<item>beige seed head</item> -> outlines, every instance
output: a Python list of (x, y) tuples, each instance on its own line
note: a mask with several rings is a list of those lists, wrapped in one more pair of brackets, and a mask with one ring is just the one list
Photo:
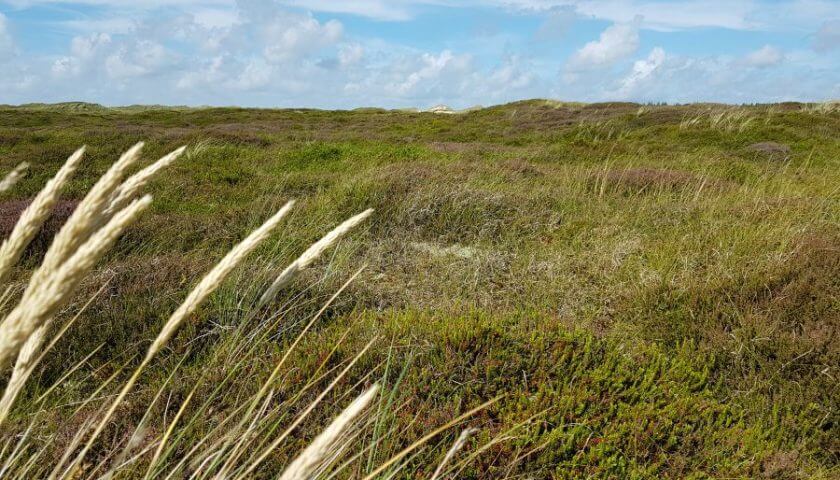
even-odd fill
[(84, 242), (90, 237), (91, 233), (107, 222), (108, 218), (103, 214), (112, 193), (119, 185), (128, 170), (139, 158), (140, 152), (143, 146), (143, 142), (138, 142), (121, 156), (93, 187), (78, 206), (54, 239), (44, 258), (41, 268), (36, 272), (36, 276), (43, 272), (47, 272), (58, 267)]
[(368, 406), (375, 397), (380, 387), (375, 384), (358, 397), (334, 419), (332, 423), (319, 434), (295, 460), (285, 469), (279, 480), (304, 480), (312, 478), (315, 472), (338, 453), (342, 447), (341, 442), (344, 435), (355, 422), (357, 418)]
[(112, 245), (124, 230), (152, 202), (149, 195), (133, 202), (123, 210), (117, 213), (111, 220), (84, 243), (60, 266), (44, 271), (43, 265), (39, 271), (39, 275), (33, 275), (18, 305), (0, 324), (0, 368), (4, 367), (19, 350), (30, 335), (53, 316), (61, 305), (72, 295), (81, 280), (98, 260)]
[(26, 247), (36, 235), (50, 215), (52, 210), (59, 198), (61, 189), (73, 175), (79, 164), (85, 150), (84, 146), (74, 152), (51, 180), (47, 183), (21, 215), (13, 230), (0, 249), (0, 282), (5, 280), (12, 267), (16, 264)]
[(22, 162), (13, 170), (4, 177), (0, 182), (0, 192), (3, 192), (9, 189), (17, 183), (23, 176), (29, 165), (27, 162)]
[(228, 253), (201, 281), (171, 316), (147, 352), (146, 359), (150, 359), (164, 346), (187, 316), (193, 312), (219, 285), (230, 272), (237, 265), (260, 243), (265, 239), (294, 205), (294, 201), (289, 201), (272, 217)]
[(151, 165), (143, 169), (130, 177), (112, 193), (105, 211), (105, 215), (107, 216), (121, 209), (144, 188), (153, 177), (161, 170), (169, 166), (184, 153), (186, 146), (182, 146), (161, 158)]
[(295, 277), (299, 272), (307, 267), (321, 256), (323, 252), (335, 243), (350, 230), (370, 216), (374, 210), (369, 209), (352, 217), (342, 223), (318, 241), (309, 247), (302, 255), (283, 270), (266, 291), (261, 298), (259, 302), (259, 307), (264, 306), (275, 297), (277, 293)]

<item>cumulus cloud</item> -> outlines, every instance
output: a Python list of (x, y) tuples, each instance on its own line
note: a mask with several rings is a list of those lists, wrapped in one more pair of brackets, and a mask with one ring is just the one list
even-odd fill
[(95, 57), (97, 53), (106, 49), (111, 43), (111, 36), (106, 33), (95, 33), (87, 36), (77, 36), (72, 39), (70, 49), (71, 54), (81, 60), (87, 60)]
[[(662, 8), (659, 0), (490, 0), (479, 8), (516, 9), (530, 21), (494, 25), (495, 35), (480, 37), (469, 26), (423, 42), (402, 41), (392, 28), (380, 36), (365, 29), (371, 22), (342, 22), (326, 13), (313, 14), (306, 10), (364, 15), (369, 6), (373, 18), (403, 21), (421, 9), (474, 8), (478, 1), (432, 0), (364, 0), (355, 3), (326, 0), (140, 0), (49, 0), (59, 2), (96, 4), (96, 13), (49, 25), (63, 41), (29, 53), (10, 34), (12, 18), (32, 23), (31, 15), (0, 16), (0, 102), (85, 100), (109, 104), (149, 103), (282, 106), (353, 107), (372, 104), (385, 107), (424, 106), (445, 103), (457, 108), (551, 95), (574, 100), (761, 101), (784, 99), (814, 100), (839, 95), (838, 59), (822, 53), (836, 49), (837, 23), (828, 22), (797, 30), (817, 32), (798, 46), (786, 42), (784, 52), (771, 45), (741, 56), (727, 56), (710, 49), (704, 54), (682, 55), (668, 44), (640, 52), (640, 29), (665, 30), (705, 25), (750, 28), (768, 21), (740, 2), (726, 10), (722, 0), (691, 0), (702, 9)], [(570, 38), (570, 24), (595, 18), (613, 22), (595, 38)], [(14, 0), (20, 8), (48, 0)], [(422, 23), (403, 23), (406, 29), (427, 27)], [(526, 30), (523, 26), (532, 20), (543, 23)], [(818, 7), (823, 0), (799, 0)], [(667, 33), (654, 36), (667, 43)]]
[[(441, 82), (452, 82), (455, 86), (472, 68), (470, 55), (457, 55), (449, 50), (445, 50), (437, 55), (424, 53), (416, 61), (416, 65), (412, 65), (408, 71), (401, 72), (399, 68), (395, 73), (397, 80), (387, 86), (389, 91), (395, 94), (413, 96), (421, 92), (430, 92), (441, 89)], [(454, 90), (458, 90), (457, 85)]]
[(601, 33), (598, 40), (594, 40), (587, 43), (574, 54), (570, 60), (568, 65), (571, 70), (583, 70), (607, 67), (631, 56), (638, 50), (639, 44), (638, 27), (634, 24), (613, 24)]
[(301, 57), (334, 44), (341, 38), (343, 29), (341, 23), (333, 19), (322, 24), (312, 17), (308, 17), (285, 22), (272, 22), (262, 26), (263, 38), (265, 43), (264, 54), (269, 61), (280, 62)]
[(114, 80), (123, 80), (141, 76), (156, 74), (176, 64), (179, 57), (160, 43), (149, 39), (138, 39), (134, 37), (115, 39), (107, 33), (93, 33), (95, 34), (74, 37), (70, 42), (69, 55), (60, 57), (51, 64), (51, 73), (58, 78), (64, 78), (78, 76), (88, 76), (93, 79), (101, 76)]
[(490, 73), (486, 78), (486, 83), (491, 89), (490, 96), (493, 92), (506, 91), (512, 91), (521, 90), (531, 86), (537, 81), (537, 76), (532, 70), (532, 66), (523, 64), (521, 57), (517, 56), (511, 56), (501, 65)]
[(745, 57), (744, 61), (748, 66), (761, 68), (773, 66), (778, 64), (783, 60), (784, 56), (780, 50), (770, 45), (765, 45), (764, 47), (750, 53)]
[(230, 87), (241, 90), (253, 90), (262, 88), (270, 84), (271, 78), (273, 71), (272, 67), (264, 60), (260, 58), (254, 58), (249, 61), (239, 75), (231, 81), (227, 82)]
[(622, 79), (620, 87), (616, 93), (617, 97), (623, 99), (631, 97), (637, 93), (639, 87), (645, 83), (661, 69), (666, 59), (666, 52), (660, 47), (655, 47), (645, 59), (635, 61), (631, 71), (627, 76)]
[(167, 50), (163, 45), (147, 40), (140, 40), (122, 46), (106, 57), (104, 65), (108, 77), (114, 79), (127, 78), (153, 74), (160, 72), (170, 64), (175, 62), (175, 55)]
[(338, 53), (338, 58), (340, 66), (347, 67), (356, 64), (362, 60), (365, 52), (363, 46), (357, 43), (352, 44), (340, 45)]

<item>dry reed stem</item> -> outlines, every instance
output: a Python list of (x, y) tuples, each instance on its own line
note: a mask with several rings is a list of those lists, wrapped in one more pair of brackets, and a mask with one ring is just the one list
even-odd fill
[[(258, 405), (261, 398), (267, 398), (271, 396), (270, 387), (277, 379), (284, 364), (308, 331), (321, 316), (343, 292), (358, 276), (365, 269), (364, 265), (354, 273), (324, 304), (297, 336), (293, 343), (287, 348), (283, 356), (277, 364), (259, 390), (248, 403), (250, 405), (241, 416), (240, 421), (234, 426), (227, 430), (232, 431), (242, 431), (248, 419), (254, 417), (254, 410)], [(234, 439), (230, 436), (226, 436), (218, 440), (209, 449), (217, 451), (232, 451), (231, 455), (235, 455), (238, 444), (231, 450), (230, 446)], [(229, 456), (224, 467), (229, 466), (231, 456)], [(187, 455), (191, 455), (198, 448), (194, 447)], [(236, 409), (236, 411), (244, 408), (244, 404)]]
[(122, 388), (102, 417), (99, 423), (85, 445), (68, 468), (64, 476), (71, 476), (80, 465), (85, 456), (105, 427), (119, 405), (133, 387), (143, 370), (151, 360), (165, 345), (183, 321), (215, 290), (229, 273), (260, 243), (267, 238), (280, 221), (288, 212), (294, 204), (293, 200), (288, 202), (272, 217), (231, 250), (198, 284), (179, 307), (171, 316), (148, 350), (143, 360)]
[(326, 460), (332, 456), (339, 447), (339, 441), (347, 430), (353, 425), (357, 418), (368, 406), (379, 391), (379, 386), (375, 384), (358, 397), (333, 420), (284, 471), (279, 480), (302, 480), (312, 478), (315, 471), (324, 464)]
[(0, 248), (0, 282), (5, 281), (12, 268), (17, 262), (25, 249), (36, 235), (50, 215), (59, 198), (61, 190), (76, 170), (83, 156), (85, 150), (84, 146), (74, 152), (51, 180), (46, 184), (20, 216), (11, 233)]
[(0, 192), (3, 192), (9, 189), (13, 186), (23, 177), (25, 170), (27, 170), (29, 166), (28, 162), (23, 162), (5, 176), (0, 182)]
[(322, 253), (336, 242), (354, 227), (363, 221), (373, 213), (373, 209), (369, 209), (352, 217), (342, 223), (318, 241), (312, 245), (299, 257), (283, 270), (259, 300), (257, 309), (263, 307), (275, 297), (279, 290), (289, 283), (298, 273), (320, 257)]
[(281, 434), (266, 447), (263, 451), (238, 478), (250, 478), (254, 471), (299, 425), (317, 406), (342, 379), (374, 343), (378, 339), (374, 337), (368, 343), (348, 364), (333, 380), (296, 418)]
[(144, 479), (152, 478), (153, 470), (176, 426), (187, 407), (190, 403), (193, 396), (197, 388), (197, 384), (190, 392), (181, 405), (175, 416), (164, 433), (154, 453), (147, 470)]
[(61, 265), (33, 276), (20, 302), (0, 324), (0, 370), (15, 356), (23, 344), (35, 330), (54, 315), (63, 302), (71, 296), (81, 280), (94, 264), (112, 245), (124, 230), (151, 202), (150, 195), (135, 201), (114, 216), (111, 220), (84, 243)]

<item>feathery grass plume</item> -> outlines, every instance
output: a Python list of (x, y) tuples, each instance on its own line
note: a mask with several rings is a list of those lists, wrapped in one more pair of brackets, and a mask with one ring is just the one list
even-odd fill
[(33, 278), (43, 275), (48, 275), (50, 271), (62, 264), (94, 231), (109, 219), (103, 214), (111, 195), (119, 186), (128, 169), (137, 161), (144, 142), (139, 142), (123, 154), (96, 183), (77, 207), (53, 240), (38, 271), (34, 274)]
[[(177, 149), (131, 177), (122, 184), (118, 184), (127, 168), (138, 158), (142, 142), (126, 153), (97, 184), (100, 188), (94, 187), (79, 206), (78, 210), (92, 212), (97, 209), (104, 210), (98, 214), (82, 215), (69, 219), (68, 224), (74, 219), (86, 219), (87, 225), (64, 226), (69, 230), (79, 231), (79, 238), (101, 225), (126, 206), (157, 172), (169, 165), (183, 153), (185, 146)], [(29, 337), (19, 352), (11, 377), (0, 401), (0, 423), (5, 419), (14, 400), (37, 362), (36, 356), (40, 350), (51, 322), (53, 318), (47, 318)], [(41, 225), (48, 215), (49, 210), (58, 198), (58, 191), (60, 187), (75, 170), (84, 150), (82, 146), (68, 161), (52, 181), (48, 183), (33, 203), (21, 217), (21, 221), (34, 226), (35, 222), (30, 222), (26, 216), (32, 206), (38, 206), (33, 211), (42, 216)], [(61, 261), (70, 246), (65, 241), (63, 249), (49, 250), (43, 263), (48, 267)], [(102, 204), (102, 198), (111, 192), (107, 204)], [(31, 235), (33, 238), (38, 229), (34, 229)], [(0, 269), (0, 280), (3, 273)]]
[[(42, 348), (43, 340), (50, 322), (48, 321), (33, 332), (26, 341), (18, 354), (18, 357), (0, 401), (0, 425), (5, 421), (14, 402), (29, 377), (41, 361), (70, 327), (104, 290), (111, 281), (104, 282), (99, 289), (82, 307), (71, 320), (64, 324), (53, 337), (48, 345)], [(56, 384), (69, 377), (76, 368), (71, 368)], [(100, 345), (85, 357), (85, 361), (104, 345)], [(49, 388), (39, 399), (43, 397), (54, 388)]]
[(52, 210), (59, 198), (61, 190), (76, 170), (85, 151), (85, 145), (74, 152), (51, 180), (46, 184), (20, 216), (14, 228), (9, 236), (0, 247), (0, 283), (5, 281), (11, 269), (17, 262), (25, 249), (36, 235), (50, 215)]
[(289, 283), (299, 272), (307, 267), (313, 262), (319, 258), (321, 254), (354, 227), (363, 221), (373, 213), (373, 209), (369, 209), (352, 217), (342, 223), (318, 241), (312, 245), (299, 257), (284, 269), (268, 288), (258, 302), (257, 309), (263, 307), (275, 297), (279, 290)]
[(124, 230), (152, 202), (149, 195), (135, 201), (118, 213), (102, 228), (94, 234), (83, 244), (62, 264), (38, 275), (33, 276), (20, 302), (0, 324), (0, 370), (4, 367), (19, 350), (23, 344), (36, 329), (53, 316), (61, 305), (71, 296), (81, 280), (94, 264), (112, 245)]
[(376, 395), (380, 388), (375, 384), (358, 397), (333, 420), (331, 424), (320, 433), (292, 463), (286, 468), (279, 480), (303, 480), (312, 478), (317, 470), (343, 450), (342, 439), (345, 433), (354, 423), (359, 415), (365, 410)]
[(291, 209), (296, 201), (290, 200), (272, 217), (228, 253), (202, 280), (179, 307), (171, 316), (147, 352), (146, 358), (150, 359), (165, 345), (186, 317), (194, 311), (218, 286), (221, 282), (230, 272), (237, 265), (260, 243), (268, 237), (272, 231)]
[(256, 247), (269, 236), (272, 231), (292, 208), (295, 202), (291, 200), (284, 205), (278, 212), (236, 246), (203, 278), (171, 316), (149, 348), (144, 358), (132, 375), (126, 382), (111, 404), (85, 445), (68, 468), (66, 474), (71, 474), (79, 467), (81, 462), (105, 427), (118, 406), (133, 387), (143, 370), (151, 360), (165, 345), (181, 324), (220, 284), (231, 271)]
[(466, 443), (467, 438), (477, 429), (472, 428), (464, 429), (448, 451), (444, 458), (438, 466), (429, 480), (435, 480), (439, 478), (444, 468), (451, 460), (454, 456)]
[(118, 187), (111, 195), (108, 205), (105, 210), (105, 215), (108, 215), (121, 209), (133, 198), (137, 195), (159, 171), (169, 166), (185, 152), (187, 146), (183, 146), (166, 155), (151, 165), (143, 169), (130, 177)]
[[(50, 322), (46, 322), (33, 332), (24, 344), (19, 353), (11, 375), (0, 399), (0, 425), (4, 422), (14, 402), (30, 375), (46, 354), (57, 342), (69, 328), (102, 292), (110, 281), (108, 281), (93, 295), (71, 320), (66, 323), (54, 336), (48, 346), (42, 348), (43, 339)], [(99, 349), (101, 345), (95, 351)]]
[(85, 152), (85, 147), (83, 146), (72, 154), (51, 180), (41, 190), (21, 214), (12, 232), (0, 248), (0, 282), (5, 281), (12, 267), (20, 260), (20, 256), (50, 216), (53, 208), (58, 200), (61, 190), (74, 174)]
[(17, 183), (23, 176), (29, 165), (27, 162), (22, 162), (13, 170), (6, 175), (0, 182), (0, 192), (3, 192), (9, 189)]

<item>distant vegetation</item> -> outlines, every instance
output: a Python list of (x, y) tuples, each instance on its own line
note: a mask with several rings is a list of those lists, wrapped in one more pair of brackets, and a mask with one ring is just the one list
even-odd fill
[[(463, 431), (474, 428), (438, 474), (478, 478), (834, 478), (840, 473), (840, 115), (837, 104), (695, 105), (587, 104), (532, 100), (449, 115), (408, 111), (149, 107), (108, 108), (84, 103), (0, 107), (0, 178), (26, 161), (26, 173), (0, 194), (0, 227), (7, 238), (19, 214), (78, 146), (89, 146), (53, 215), (26, 249), (3, 288), (4, 317), (17, 302), (59, 228), (101, 175), (133, 144), (144, 139), (147, 162), (186, 144), (187, 151), (145, 188), (155, 199), (85, 277), (49, 329), (51, 339), (72, 322), (30, 376), (0, 431), (0, 467), (8, 475), (46, 476), (67, 452), (79, 452), (75, 434), (98, 421), (169, 318), (206, 272), (290, 199), (298, 203), (274, 232), (193, 312), (144, 371), (89, 451), (75, 478), (97, 478), (125, 462), (115, 478), (140, 478), (178, 470), (175, 478), (245, 472), (256, 456), (272, 447), (254, 471), (264, 479), (278, 475), (342, 409), (374, 383), (382, 387), (369, 412), (350, 432), (348, 448), (333, 465), (340, 477), (430, 478)], [(260, 297), (277, 275), (329, 229), (369, 207), (376, 212), (263, 305)], [(493, 398), (499, 398), (381, 471), (375, 470), (415, 441)], [(299, 427), (278, 445), (271, 443), (352, 361), (356, 361)], [(204, 441), (207, 464), (189, 450)], [(247, 422), (229, 431), (230, 418)]]

